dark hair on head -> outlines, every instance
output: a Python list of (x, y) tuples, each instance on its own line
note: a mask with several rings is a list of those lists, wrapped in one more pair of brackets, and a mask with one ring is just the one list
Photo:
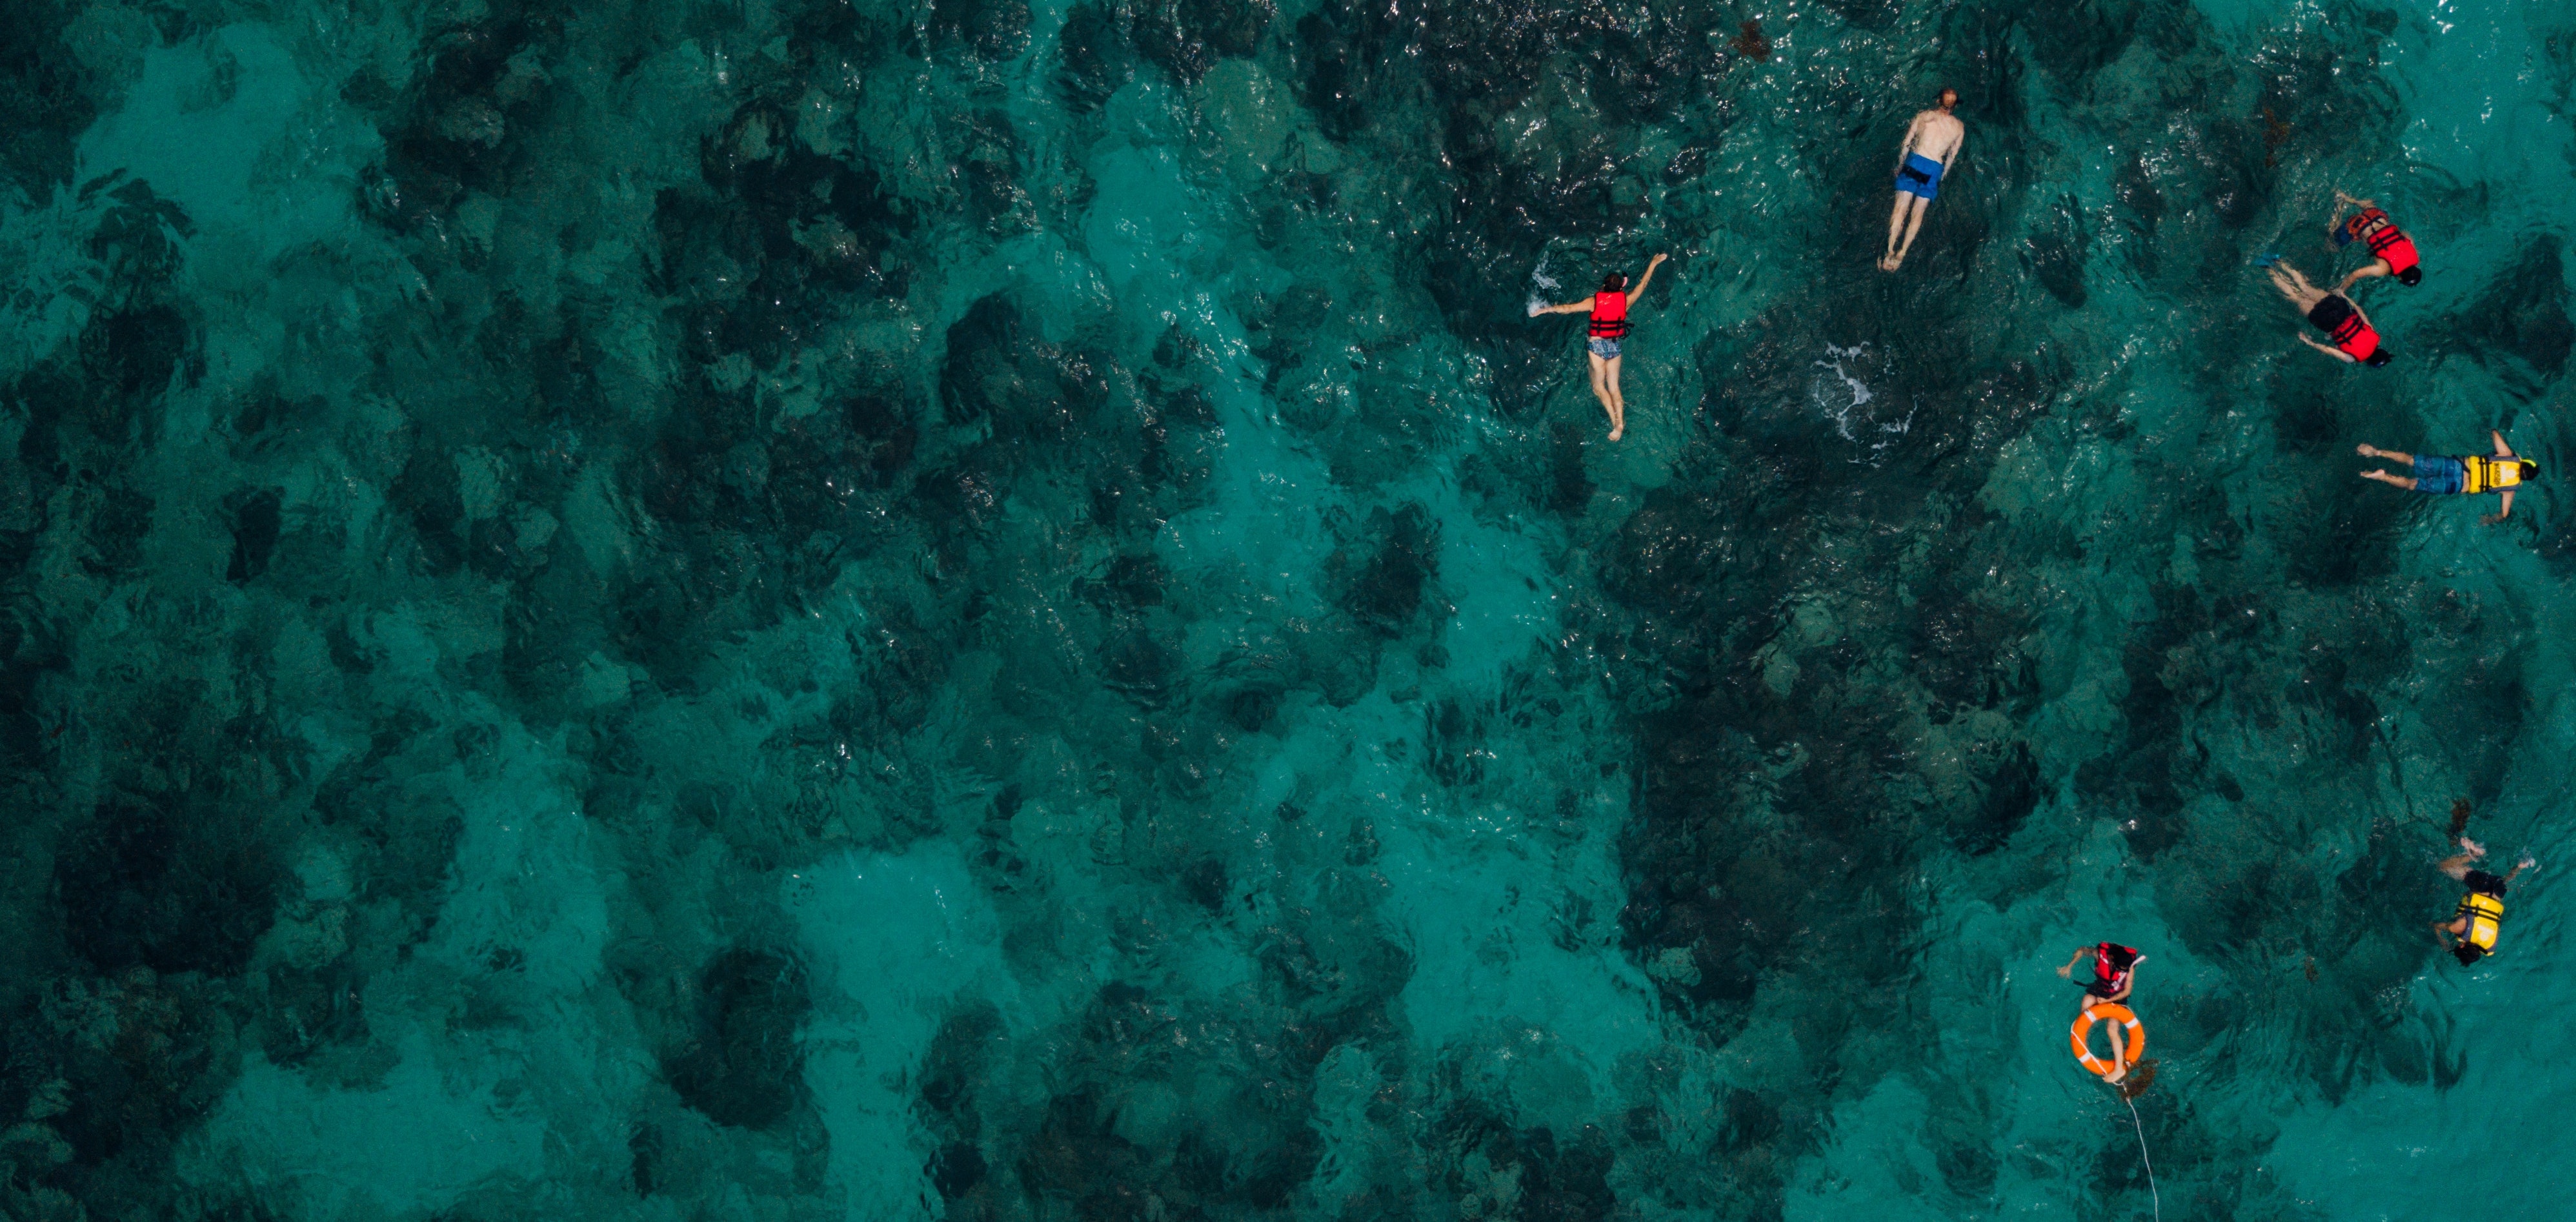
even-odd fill
[(1618, 292), (1624, 290), (1628, 282), (1627, 278), (1623, 272), (1611, 272), (1604, 277), (1601, 292)]
[(2376, 349), (2365, 361), (2366, 366), (2376, 368), (2388, 364), (2394, 357), (2385, 347)]
[(1955, 88), (1945, 85), (1936, 90), (1935, 98), (1936, 104), (1945, 99), (1955, 100), (1959, 95)]
[(2109, 944), (2105, 952), (2106, 957), (2115, 970), (2127, 968), (2135, 962), (2136, 953), (2135, 949), (2115, 944)]
[(2539, 472), (2538, 464), (2526, 459), (2518, 461), (2519, 475), (2520, 480), (2528, 481), (2536, 478)]
[(2486, 953), (2473, 944), (2463, 941), (2453, 946), (2452, 953), (2464, 967), (2476, 964)]
[(2422, 278), (2422, 269), (2418, 266), (2409, 268), (2398, 274), (2398, 278), (2401, 283), (2411, 287), (2419, 284)]

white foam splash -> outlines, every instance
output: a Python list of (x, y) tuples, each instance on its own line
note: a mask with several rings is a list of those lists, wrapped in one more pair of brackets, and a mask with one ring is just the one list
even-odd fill
[(1844, 366), (1846, 361), (1855, 361), (1866, 353), (1866, 343), (1847, 347), (1825, 344), (1826, 357), (1812, 362), (1820, 372), (1811, 383), (1811, 399), (1818, 410), (1834, 420), (1839, 435), (1848, 442), (1863, 443), (1865, 437), (1874, 435), (1876, 440), (1868, 441), (1866, 453), (1849, 461), (1875, 466), (1884, 461), (1884, 452), (1909, 430), (1915, 412), (1911, 406), (1902, 419), (1884, 422), (1870, 405), (1877, 397), (1867, 383)]
[(1527, 304), (1533, 314), (1539, 309), (1553, 303), (1541, 290), (1558, 290), (1561, 282), (1547, 272), (1548, 255), (1543, 253), (1532, 273), (1533, 286)]

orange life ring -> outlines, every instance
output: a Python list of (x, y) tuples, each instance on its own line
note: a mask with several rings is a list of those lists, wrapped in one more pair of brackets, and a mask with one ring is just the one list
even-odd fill
[(2087, 1070), (2107, 1080), (2115, 1071), (2114, 1066), (2093, 1055), (2089, 1045), (2089, 1034), (2098, 1021), (2108, 1020), (2117, 1022), (2126, 1027), (2126, 1048), (2122, 1063), (2132, 1068), (2138, 1063), (2145, 1044), (2144, 1030), (2131, 1009), (2115, 1003), (2101, 1003), (2085, 1008), (2071, 1028), (2070, 1044), (2078, 1063)]

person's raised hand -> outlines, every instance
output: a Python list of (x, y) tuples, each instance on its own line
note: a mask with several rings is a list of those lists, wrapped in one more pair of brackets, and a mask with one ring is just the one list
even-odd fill
[(2531, 854), (2527, 852), (2521, 856), (2517, 864), (2517, 869), (2528, 869), (2536, 867), (2536, 858)]
[(1650, 258), (1650, 267), (1659, 264), (1668, 260), (1669, 254), (1659, 253)]
[(1534, 303), (1527, 306), (1528, 317), (1534, 318), (1539, 316), (1546, 311), (1543, 306), (1539, 304)]

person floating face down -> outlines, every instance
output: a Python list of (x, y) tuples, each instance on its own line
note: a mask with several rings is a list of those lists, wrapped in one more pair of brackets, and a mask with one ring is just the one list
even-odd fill
[(2298, 338), (2309, 346), (2341, 361), (2379, 367), (2393, 359), (2366, 315), (2344, 295), (2315, 288), (2297, 269), (2282, 261), (2269, 266), (2269, 276), (2275, 288), (2298, 308), (2308, 322), (2326, 333), (2331, 343), (2322, 343), (2302, 333)]
[(2492, 456), (2422, 456), (2382, 449), (2366, 443), (2355, 447), (2359, 455), (2410, 465), (2412, 476), (2399, 476), (2376, 470), (2363, 470), (2360, 476), (2407, 490), (2430, 495), (2499, 493), (2501, 502), (2498, 512), (2480, 517), (2483, 524), (2493, 525), (2508, 518), (2516, 489), (2538, 477), (2538, 465), (2514, 455), (2498, 431), (2490, 430), (2494, 448)]
[[(2097, 1004), (2125, 1004), (2133, 989), (2135, 968), (2146, 959), (2137, 949), (2108, 941), (2077, 948), (2066, 964), (2056, 970), (2062, 978), (2071, 979), (2074, 966), (2088, 955), (2093, 957), (2093, 980), (2076, 982), (2086, 991), (2082, 1009), (2089, 1010)], [(2129, 1071), (2124, 1043), (2116, 1033), (2111, 1041), (2113, 1071), (2105, 1080), (2118, 1085)]]
[(1643, 296), (1658, 266), (1668, 258), (1667, 254), (1656, 254), (1632, 288), (1623, 272), (1607, 274), (1599, 291), (1588, 301), (1551, 305), (1532, 304), (1528, 316), (1588, 312), (1591, 317), (1586, 329), (1590, 386), (1611, 420), (1608, 441), (1619, 441), (1624, 434), (1624, 401), (1620, 388), (1621, 341), (1629, 330), (1628, 312), (1637, 299)]
[(2457, 842), (2464, 851), (2442, 861), (2438, 868), (2447, 876), (2468, 888), (2450, 920), (2432, 923), (2462, 965), (2472, 965), (2494, 951), (2504, 909), (2503, 898), (2513, 879), (2536, 863), (2527, 853), (2507, 875), (2501, 877), (2469, 867), (2471, 862), (2485, 856), (2486, 849), (2464, 836)]
[(1881, 271), (1895, 271), (1901, 266), (1920, 228), (1926, 207), (1938, 194), (1939, 184), (1964, 145), (1964, 124), (1952, 113), (1958, 101), (1957, 91), (1944, 86), (1936, 96), (1936, 106), (1914, 115), (1901, 144), (1895, 182), (1895, 196), (1886, 247), (1877, 265)]
[[(2371, 258), (2346, 276), (2336, 287), (2335, 293), (2344, 294), (2359, 280), (2390, 275), (2409, 288), (2419, 284), (2423, 275), (2415, 244), (2369, 199), (2355, 199), (2337, 190), (2339, 205), (2330, 233), (2338, 249), (2359, 240)], [(2351, 206), (2359, 210), (2348, 218), (2342, 215), (2342, 206)]]

